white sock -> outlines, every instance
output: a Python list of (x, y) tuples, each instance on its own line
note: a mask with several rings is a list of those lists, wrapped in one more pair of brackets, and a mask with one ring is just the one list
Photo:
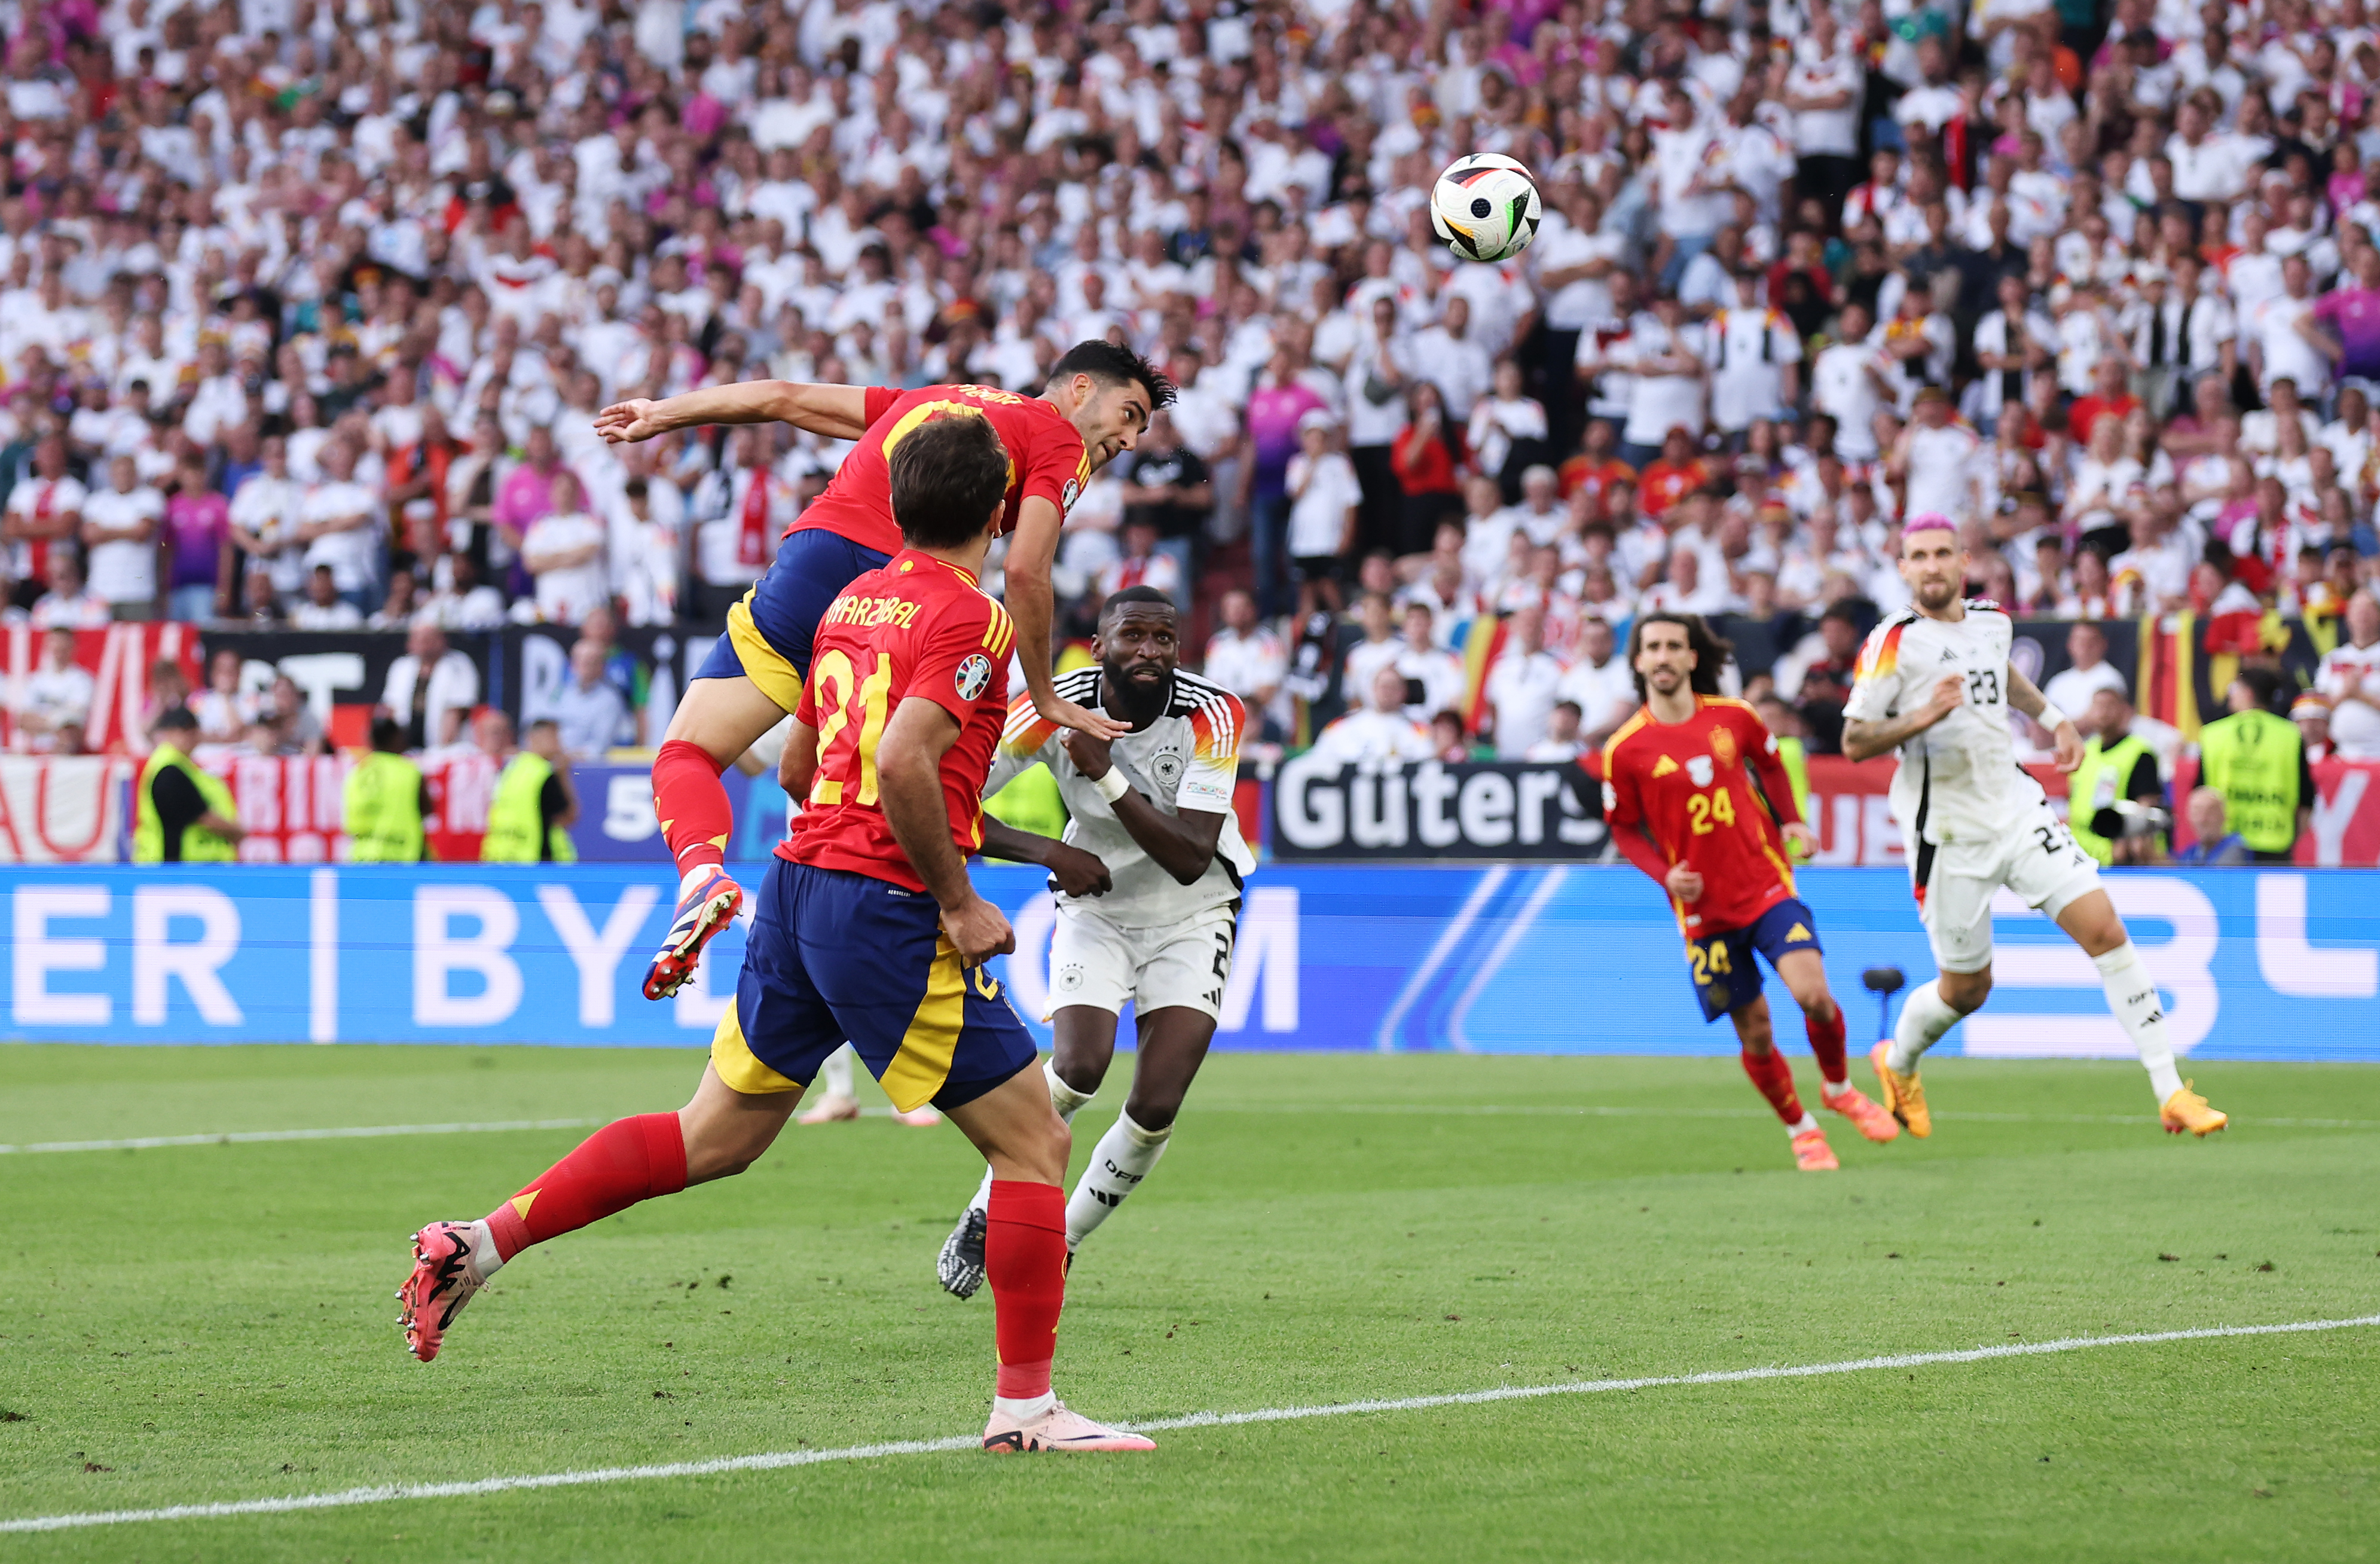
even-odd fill
[(1121, 1113), (1098, 1144), (1066, 1206), (1067, 1235), (1070, 1250), (1079, 1244), (1144, 1179), (1161, 1158), (1172, 1130), (1149, 1131), (1137, 1124), (1125, 1113)]
[(489, 1224), (484, 1218), (469, 1224), (472, 1232), (470, 1264), (483, 1282), (493, 1276), (506, 1263), (498, 1251)]
[(1055, 1404), (1056, 1398), (1053, 1390), (1037, 1397), (1022, 1399), (993, 1397), (993, 1407), (996, 1413), (1008, 1415), (1022, 1421), (1030, 1421), (1043, 1415)]
[(993, 1177), (991, 1170), (988, 1165), (986, 1170), (975, 1194), (970, 1199), (968, 1208), (988, 1212)]
[(1840, 1097), (1845, 1093), (1851, 1089), (1848, 1080), (1839, 1082), (1825, 1080), (1822, 1073), (1822, 1100)]
[(1961, 1018), (1961, 1014), (1942, 1000), (1937, 980), (1929, 980), (1912, 990), (1902, 1009), (1888, 1060), (1893, 1071), (1906, 1074), (1915, 1070), (1920, 1057), (1953, 1024)]
[(848, 1098), (856, 1097), (854, 1066), (856, 1055), (851, 1046), (847, 1043), (831, 1055), (824, 1063), (821, 1073), (829, 1097)]
[(1787, 1129), (1789, 1137), (1797, 1137), (1804, 1134), (1818, 1130), (1820, 1126), (1813, 1115), (1809, 1114), (1805, 1109), (1800, 1121)]
[(2161, 1000), (2155, 984), (2133, 943), (2128, 940), (2120, 947), (2093, 959), (2102, 976), (2104, 991), (2112, 1012), (2134, 1043), (2160, 1105), (2183, 1088), (2165, 1026)]
[(693, 892), (699, 883), (721, 866), (699, 865), (685, 872), (681, 879), (680, 896), (681, 901)]
[(1053, 1106), (1062, 1120), (1070, 1125), (1075, 1115), (1096, 1096), (1096, 1088), (1090, 1092), (1079, 1092), (1064, 1082), (1055, 1071), (1054, 1055), (1044, 1062), (1044, 1073)]

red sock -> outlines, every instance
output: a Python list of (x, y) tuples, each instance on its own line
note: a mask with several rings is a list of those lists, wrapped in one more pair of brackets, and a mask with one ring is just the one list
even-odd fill
[(669, 740), (661, 746), (653, 763), (651, 775), (656, 813), (681, 875), (699, 866), (722, 864), (725, 844), (734, 829), (733, 807), (720, 779), (723, 767), (700, 746), (686, 740)]
[(1782, 1053), (1773, 1049), (1764, 1054), (1756, 1054), (1746, 1049), (1740, 1055), (1744, 1071), (1784, 1123), (1790, 1127), (1803, 1121), (1804, 1111), (1796, 1094), (1790, 1064)]
[(1050, 1392), (1058, 1320), (1063, 1303), (1066, 1255), (1065, 1200), (1059, 1185), (995, 1179), (991, 1185), (986, 1233), (985, 1273), (994, 1294), (995, 1331), (999, 1364), (996, 1395), (1013, 1400), (1036, 1398)]
[(1828, 1019), (1822, 1022), (1817, 1016), (1805, 1012), (1805, 1033), (1820, 1070), (1823, 1083), (1847, 1082), (1846, 1044), (1846, 1024), (1839, 1006), (1834, 1008)]
[(676, 1194), (686, 1186), (687, 1164), (679, 1116), (674, 1110), (616, 1121), (595, 1133), (515, 1196), (487, 1217), (499, 1255), (507, 1262), (523, 1248), (577, 1230), (652, 1196)]

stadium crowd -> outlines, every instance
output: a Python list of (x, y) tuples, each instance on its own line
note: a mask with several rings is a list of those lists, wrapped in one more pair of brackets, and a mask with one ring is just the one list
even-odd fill
[[(1182, 385), (1180, 400), (1073, 505), (1055, 577), (1069, 637), (1109, 590), (1156, 584), (1189, 605), (1208, 670), (1264, 711), (1267, 738), (1384, 754), (1565, 755), (1594, 745), (1634, 702), (1619, 648), (1644, 606), (1730, 615), (1742, 688), (1818, 752), (1831, 747), (1860, 636), (1906, 595), (1890, 564), (1900, 516), (1938, 510), (1965, 531), (1981, 591), (2028, 615), (2095, 620), (2192, 609), (2256, 662), (2266, 611), (2305, 619), (2333, 649), (2294, 715), (2338, 755), (2380, 756), (2380, 609), (2373, 605), (2380, 468), (2380, 38), (2361, 0), (1865, 0), (1831, 8), (1797, 0), (1127, 0), (1122, 5), (360, 0), (13, 0), (0, 121), (0, 488), (7, 611), (43, 629), (136, 618), (462, 632), (517, 622), (714, 627), (841, 453), (787, 427), (709, 430), (611, 448), (591, 433), (605, 403), (753, 377), (913, 385), (961, 380), (1033, 390), (1066, 345), (1108, 336), (1148, 353)], [(1543, 231), (1515, 261), (1462, 264), (1429, 231), (1434, 172), (1474, 150), (1522, 158), (1544, 188)]]

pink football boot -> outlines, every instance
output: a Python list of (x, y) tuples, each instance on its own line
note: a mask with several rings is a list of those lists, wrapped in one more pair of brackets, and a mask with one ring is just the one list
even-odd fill
[(1007, 1453), (1058, 1451), (1147, 1451), (1156, 1449), (1153, 1441), (1140, 1435), (1099, 1425), (1069, 1410), (1062, 1401), (1053, 1400), (1050, 1408), (1036, 1418), (1021, 1420), (994, 1409), (983, 1437), (983, 1447), (987, 1451)]
[(473, 1224), (440, 1220), (424, 1227), (413, 1236), (415, 1267), (395, 1295), (404, 1307), (400, 1318), (408, 1352), (425, 1364), (438, 1356), (444, 1330), (485, 1282), (472, 1262), (475, 1234)]

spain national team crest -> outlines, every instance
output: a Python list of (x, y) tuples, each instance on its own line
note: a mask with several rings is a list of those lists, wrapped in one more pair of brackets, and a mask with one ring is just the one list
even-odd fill
[(969, 655), (957, 665), (954, 676), (955, 686), (962, 700), (973, 701), (981, 696), (990, 682), (994, 668), (989, 658), (979, 652)]
[(1686, 763), (1686, 770), (1692, 782), (1697, 788), (1707, 787), (1712, 782), (1715, 772), (1712, 758), (1707, 755), (1698, 755), (1689, 758)]
[(1737, 760), (1737, 748), (1732, 734), (1725, 728), (1714, 727), (1709, 735), (1711, 753), (1720, 768), (1732, 768)]

